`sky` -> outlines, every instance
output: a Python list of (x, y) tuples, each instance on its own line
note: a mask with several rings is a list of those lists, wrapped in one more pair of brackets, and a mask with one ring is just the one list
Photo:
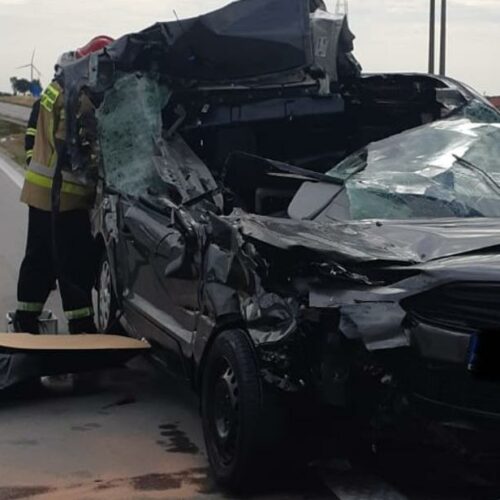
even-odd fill
[[(0, 0), (0, 91), (10, 91), (10, 76), (29, 77), (29, 69), (16, 69), (16, 67), (30, 62), (32, 51), (36, 48), (35, 65), (42, 71), (42, 83), (47, 84), (52, 77), (54, 63), (60, 53), (83, 45), (95, 35), (102, 34), (118, 37), (123, 34), (140, 30), (158, 21), (171, 20), (176, 12), (179, 17), (188, 17), (212, 10), (230, 2), (223, 0)], [(349, 17), (351, 28), (356, 35), (355, 53), (366, 72), (426, 72), (428, 64), (428, 18), (429, 0), (349, 0)], [(448, 0), (449, 31), (448, 36), (448, 75), (467, 83), (482, 93), (500, 96), (500, 58), (497, 51), (500, 46), (500, 0)]]

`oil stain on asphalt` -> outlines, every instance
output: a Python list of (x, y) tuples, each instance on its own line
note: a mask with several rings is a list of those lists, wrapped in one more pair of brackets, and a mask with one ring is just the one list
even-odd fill
[(101, 491), (113, 489), (125, 485), (131, 486), (135, 491), (148, 492), (156, 492), (174, 490), (181, 490), (182, 488), (194, 486), (199, 494), (205, 494), (215, 492), (215, 487), (208, 474), (208, 468), (194, 468), (172, 473), (155, 473), (138, 476), (127, 479), (118, 479), (105, 482), (96, 481), (95, 491)]
[(0, 500), (14, 500), (23, 499), (35, 496), (49, 493), (53, 491), (53, 489), (49, 487), (37, 486), (31, 487), (0, 487)]
[(186, 433), (178, 428), (178, 424), (174, 423), (175, 424), (165, 424), (158, 426), (161, 431), (161, 436), (169, 440), (158, 440), (157, 444), (165, 448), (166, 451), (172, 453), (198, 454), (200, 450), (197, 445), (190, 440)]
[(89, 423), (79, 426), (72, 426), (71, 429), (72, 431), (85, 432), (101, 428), (101, 425), (96, 423)]

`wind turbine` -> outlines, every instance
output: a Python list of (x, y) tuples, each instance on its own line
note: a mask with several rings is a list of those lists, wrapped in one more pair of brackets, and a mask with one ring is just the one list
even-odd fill
[(25, 65), (23, 65), (15, 69), (17, 69), (30, 68), (31, 72), (31, 76), (30, 81), (32, 82), (34, 79), (34, 71), (36, 71), (38, 75), (38, 78), (40, 78), (42, 74), (34, 64), (34, 61), (36, 49), (34, 49), (32, 55), (31, 62)]

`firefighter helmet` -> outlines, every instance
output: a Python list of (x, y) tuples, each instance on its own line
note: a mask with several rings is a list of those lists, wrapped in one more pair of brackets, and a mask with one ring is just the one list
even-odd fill
[(76, 50), (75, 55), (77, 59), (84, 57), (90, 54), (98, 51), (102, 49), (113, 42), (115, 40), (109, 36), (101, 35), (95, 37), (82, 47)]

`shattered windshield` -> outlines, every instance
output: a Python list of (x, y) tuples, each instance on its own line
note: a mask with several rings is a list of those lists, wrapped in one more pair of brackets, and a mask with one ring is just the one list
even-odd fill
[(135, 196), (144, 194), (148, 187), (160, 185), (161, 180), (154, 164), (155, 144), (160, 138), (162, 128), (161, 111), (168, 101), (169, 92), (154, 79), (140, 74), (123, 75), (117, 80), (113, 88), (106, 93), (104, 101), (97, 112), (101, 151), (107, 184), (124, 193)]
[[(500, 121), (497, 115), (497, 122), (477, 122), (467, 118), (458, 118), (432, 123), (374, 143), (347, 158), (326, 174), (344, 184), (350, 219), (395, 219), (465, 217), (500, 217)], [(325, 216), (336, 219), (333, 203)], [(461, 116), (469, 116), (473, 114), (466, 111)]]
[(162, 195), (170, 197), (175, 203), (187, 203), (216, 190), (217, 185), (209, 170), (190, 148), (178, 133), (174, 133), (166, 138), (162, 130), (162, 110), (169, 100), (171, 92), (151, 75), (136, 73), (122, 76), (106, 94), (103, 102), (97, 113), (101, 151), (106, 182), (108, 186), (130, 196), (153, 195)]

